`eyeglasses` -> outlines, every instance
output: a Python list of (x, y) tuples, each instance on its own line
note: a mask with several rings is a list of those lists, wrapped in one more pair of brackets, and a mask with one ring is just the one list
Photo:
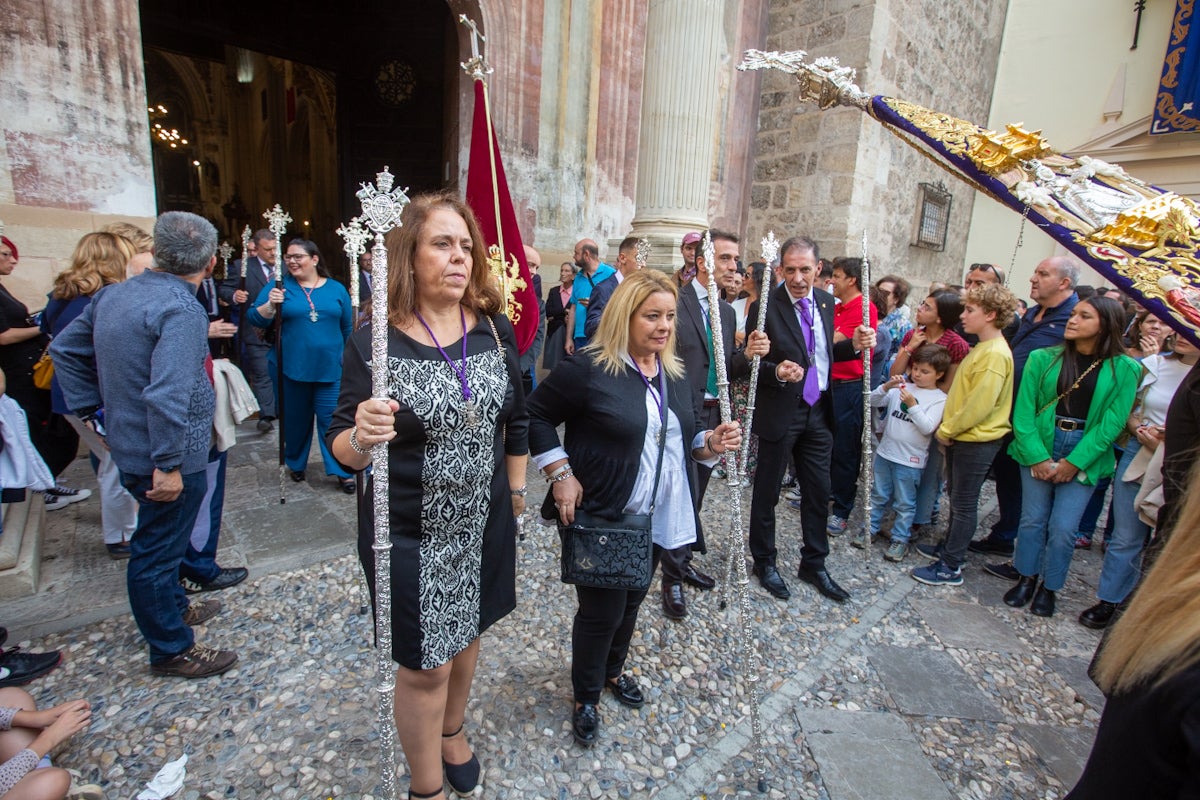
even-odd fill
[(1005, 274), (1000, 268), (993, 264), (987, 263), (974, 263), (969, 266), (968, 273), (975, 271), (991, 272), (996, 276), (997, 282), (1001, 285), (1005, 285)]
[(302, 254), (287, 254), (284, 256), (284, 260), (289, 262), (300, 261), (311, 256), (303, 252)]

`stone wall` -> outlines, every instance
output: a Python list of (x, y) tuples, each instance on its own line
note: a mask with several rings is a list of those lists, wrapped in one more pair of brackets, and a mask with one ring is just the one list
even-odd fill
[[(958, 282), (961, 278), (973, 191), (856, 109), (820, 110), (797, 102), (793, 79), (774, 71), (763, 78), (749, 236), (754, 244), (771, 228), (781, 240), (787, 234), (805, 233), (818, 240), (825, 256), (860, 255), (864, 229), (875, 276), (897, 271), (919, 287), (934, 279)], [(810, 57), (833, 56), (858, 70), (857, 84), (870, 94), (895, 96), (971, 120), (987, 120), (1007, 3), (976, 0), (948, 3), (937, 0), (772, 0), (767, 50), (807, 50)], [(921, 184), (941, 181), (953, 196), (946, 247), (940, 252), (914, 246)], [(756, 255), (757, 244), (742, 249)]]
[(0, 218), (22, 254), (17, 271), (4, 283), (33, 308), (41, 308), (51, 275), (68, 259), (79, 236), (116, 217), (146, 221), (155, 212), (137, 0), (6, 0), (0, 7), (0, 107)]

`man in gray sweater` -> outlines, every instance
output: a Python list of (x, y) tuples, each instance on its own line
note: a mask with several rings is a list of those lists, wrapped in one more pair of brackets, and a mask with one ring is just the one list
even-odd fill
[(154, 228), (154, 268), (122, 283), (100, 289), (84, 312), (56, 337), (50, 350), (68, 407), (107, 440), (125, 488), (140, 502), (127, 571), (127, 589), (134, 618), (149, 647), (151, 671), (162, 675), (197, 678), (224, 673), (237, 662), (237, 653), (207, 648), (195, 643), (191, 627), (220, 612), (219, 600), (190, 603), (179, 581), (179, 569), (206, 487), (206, 466), (213, 425), (214, 393), (206, 368), (208, 318), (194, 296), (202, 278), (215, 259), (218, 232), (204, 218), (185, 212), (164, 212)]

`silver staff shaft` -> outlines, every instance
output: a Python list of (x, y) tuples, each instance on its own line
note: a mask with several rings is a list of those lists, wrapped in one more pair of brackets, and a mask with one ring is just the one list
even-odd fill
[[(872, 490), (873, 486), (873, 447), (874, 443), (873, 416), (870, 402), (871, 382), (872, 348), (864, 348), (862, 352), (863, 376), (862, 388), (863, 404), (862, 462), (860, 468), (860, 481), (863, 497), (863, 524), (867, 542), (864, 552), (870, 560), (872, 550), (871, 543)], [(870, 327), (870, 265), (867, 252), (867, 235), (864, 229), (862, 267), (860, 279), (860, 288), (862, 292), (862, 324), (866, 327)]]
[[(738, 594), (738, 624), (740, 628), (743, 658), (747, 669), (746, 681), (749, 685), (752, 738), (755, 768), (760, 791), (765, 791), (766, 783), (765, 752), (763, 746), (760, 713), (761, 692), (760, 669), (760, 657), (752, 623), (748, 590), (749, 581), (745, 566), (741, 492), (741, 476), (738, 450), (725, 454), (725, 468), (730, 500), (727, 550), (733, 562), (734, 581)], [(719, 408), (722, 424), (732, 421), (728, 376), (720, 308), (720, 301), (715, 275), (716, 262), (711, 236), (706, 231), (703, 243), (703, 253), (708, 276), (709, 319), (712, 341), (712, 357), (716, 372)]]

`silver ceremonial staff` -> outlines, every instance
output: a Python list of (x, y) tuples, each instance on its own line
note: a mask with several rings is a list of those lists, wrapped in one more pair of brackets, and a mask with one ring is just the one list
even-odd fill
[[(863, 523), (866, 539), (865, 553), (869, 562), (872, 553), (870, 520), (872, 511), (873, 461), (873, 448), (874, 440), (872, 407), (870, 403), (872, 348), (865, 348), (862, 352), (863, 374), (862, 390), (863, 396), (863, 426), (862, 443), (863, 451), (860, 469), (860, 482), (863, 494)], [(862, 325), (870, 327), (870, 264), (867, 251), (867, 233), (864, 229), (862, 241), (862, 267), (860, 279), (860, 289), (862, 293)]]
[[(745, 565), (739, 458), (740, 452), (725, 453), (725, 470), (730, 499), (727, 551), (733, 562), (739, 601), (738, 620), (741, 631), (742, 654), (747, 666), (754, 761), (759, 793), (767, 792), (765, 759), (759, 710), (761, 695), (760, 670), (760, 657), (753, 631), (748, 588), (749, 581)], [(712, 357), (716, 372), (719, 408), (722, 422), (727, 423), (732, 420), (727, 363), (725, 357), (719, 293), (715, 272), (716, 262), (710, 233), (706, 230), (703, 242), (703, 253), (708, 275), (709, 323), (712, 341)]]
[(359, 291), (359, 258), (365, 251), (365, 244), (371, 237), (371, 233), (362, 226), (358, 216), (352, 218), (350, 222), (339, 227), (336, 232), (344, 241), (344, 251), (347, 256), (349, 264), (350, 297), (353, 310), (354, 327), (358, 325)]
[(239, 290), (245, 291), (246, 263), (249, 256), (249, 244), (252, 236), (251, 227), (247, 224), (244, 228), (241, 238), (242, 244), (242, 254), (239, 279), (240, 277)]
[[(396, 796), (395, 728), (393, 691), (394, 681), (391, 648), (390, 536), (389, 525), (389, 480), (387, 443), (381, 442), (372, 447), (374, 506), (374, 542), (372, 546), (375, 555), (377, 688), (379, 695), (379, 728), (383, 775), (384, 796), (393, 800)], [(388, 378), (388, 304), (387, 300), (388, 268), (384, 234), (401, 225), (400, 216), (409, 199), (405, 190), (393, 187), (394, 177), (386, 167), (377, 175), (375, 187), (365, 182), (356, 194), (362, 205), (362, 218), (374, 235), (372, 254), (372, 276), (371, 368), (373, 397), (386, 400), (391, 396)]]
[[(283, 335), (282, 302), (276, 306), (275, 318), (273, 322), (275, 329), (275, 346), (277, 365), (277, 411), (279, 426), (279, 469), (280, 503), (284, 504), (286, 500), (284, 487), (286, 467), (285, 454), (285, 418), (284, 395)], [(276, 254), (274, 268), (274, 287), (282, 291), (282, 267), (285, 249), (283, 237), (292, 218), (277, 204), (262, 214), (268, 222), (268, 226), (276, 238)]]
[(223, 241), (218, 248), (218, 253), (222, 261), (222, 273), (220, 277), (222, 280), (228, 277), (228, 269), (229, 261), (234, 252), (233, 247), (227, 242)]

